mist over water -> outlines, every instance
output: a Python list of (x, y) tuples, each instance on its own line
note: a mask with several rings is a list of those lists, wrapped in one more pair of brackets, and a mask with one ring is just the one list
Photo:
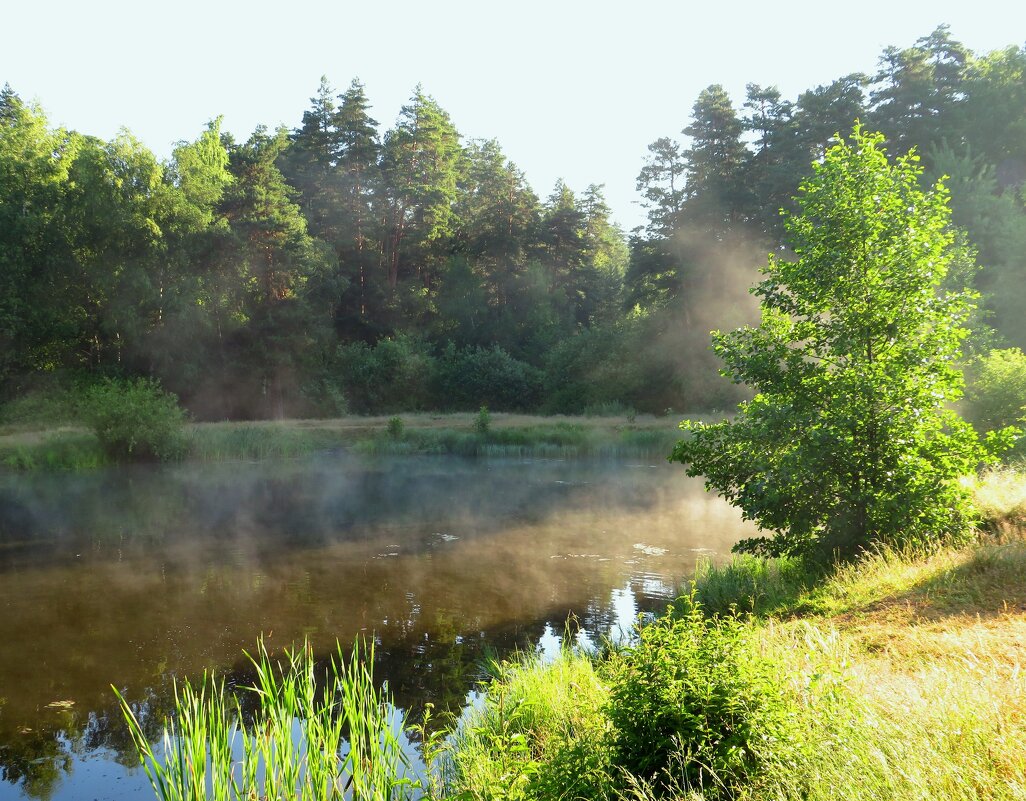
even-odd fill
[(262, 632), (272, 650), (309, 638), (319, 655), (362, 635), (375, 639), (377, 678), (387, 679), (398, 706), (416, 711), (426, 700), (458, 711), (474, 686), (485, 649), (555, 651), (571, 614), (577, 641), (591, 644), (629, 629), (639, 612), (661, 610), (701, 556), (715, 558), (752, 530), (741, 525), (737, 512), (670, 465), (603, 461), (384, 459), (370, 461), (335, 454), (288, 462), (125, 468), (78, 475), (10, 475), (0, 479), (0, 798), (151, 798), (110, 689), (112, 683), (146, 710), (154, 735), (172, 699), (172, 678), (197, 677), (207, 668), (245, 679), (241, 651), (252, 650)]

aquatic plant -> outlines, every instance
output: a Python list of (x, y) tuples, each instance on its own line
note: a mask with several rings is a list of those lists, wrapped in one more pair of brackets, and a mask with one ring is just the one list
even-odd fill
[(240, 801), (251, 799), (277, 799), (293, 801), (328, 801), (350, 799), (397, 801), (419, 794), (421, 781), (414, 777), (400, 738), (407, 721), (391, 704), (386, 690), (378, 691), (372, 677), (373, 648), (363, 654), (357, 645), (348, 661), (339, 648), (325, 672), (323, 689), (318, 687), (318, 674), (309, 645), (286, 651), (281, 659), (272, 659), (261, 640), (255, 655), (248, 655), (257, 676), (254, 684), (240, 691), (256, 695), (256, 712), (246, 717), (238, 696), (212, 675), (205, 674), (197, 686), (187, 682), (175, 688), (175, 713), (164, 725), (160, 757), (145, 734), (138, 713), (115, 688), (142, 764), (159, 801)]

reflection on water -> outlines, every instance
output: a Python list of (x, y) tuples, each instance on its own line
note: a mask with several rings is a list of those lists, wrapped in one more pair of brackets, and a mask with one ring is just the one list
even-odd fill
[(425, 700), (457, 710), (473, 688), (484, 651), (557, 650), (569, 615), (575, 616), (578, 641), (587, 646), (630, 628), (638, 613), (661, 608), (701, 554), (722, 554), (745, 532), (735, 511), (670, 466), (590, 461), (471, 461), (443, 458), (362, 461), (340, 454), (289, 462), (122, 469), (77, 476), (0, 476), (0, 798), (147, 799), (152, 796), (109, 688), (114, 682), (132, 702), (142, 704), (154, 733), (170, 704), (172, 679), (199, 675), (205, 668), (242, 675), (240, 656), (264, 632), (272, 649), (308, 638), (324, 654), (362, 634), (377, 642), (376, 676), (387, 680), (399, 706), (416, 711)]

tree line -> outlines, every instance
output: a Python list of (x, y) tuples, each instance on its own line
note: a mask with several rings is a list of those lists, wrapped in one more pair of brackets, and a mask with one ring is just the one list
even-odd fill
[(637, 181), (649, 222), (628, 236), (615, 225), (599, 184), (576, 193), (561, 181), (541, 200), (495, 140), (464, 140), (447, 112), (419, 86), (390, 129), (382, 131), (359, 80), (338, 94), (324, 78), (296, 128), (258, 129), (243, 143), (222, 130), (219, 118), (163, 162), (126, 131), (108, 141), (50, 126), (44, 112), (6, 87), (0, 95), (0, 374), (7, 398), (32, 388), (42, 375), (155, 377), (199, 417), (267, 417), (427, 408), (496, 408), (573, 412), (618, 406), (653, 411), (727, 407), (741, 390), (717, 377), (707, 332), (751, 319), (755, 306), (746, 293), (767, 253), (785, 245), (780, 217), (836, 132), (849, 132), (855, 120), (883, 133), (892, 152), (920, 151), (926, 181), (949, 175), (954, 219), (965, 247), (954, 279), (983, 290), (986, 312), (976, 322), (978, 344), (1026, 344), (1026, 318), (1020, 313), (1026, 252), (1026, 48), (1014, 47), (977, 57), (942, 27), (905, 49), (885, 49), (877, 75), (851, 74), (787, 100), (774, 88), (751, 84), (739, 110), (719, 85), (701, 92), (681, 143), (665, 136), (652, 144)]

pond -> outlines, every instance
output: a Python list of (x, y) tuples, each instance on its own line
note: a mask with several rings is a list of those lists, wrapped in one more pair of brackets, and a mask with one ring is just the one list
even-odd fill
[(135, 801), (154, 797), (137, 760), (110, 686), (146, 707), (156, 721), (172, 703), (172, 679), (199, 676), (205, 669), (240, 674), (242, 649), (253, 650), (261, 633), (272, 650), (307, 639), (324, 655), (362, 635), (376, 642), (376, 677), (386, 680), (398, 706), (416, 712), (426, 701), (457, 711), (474, 688), (485, 653), (557, 649), (568, 627), (576, 641), (595, 643), (629, 629), (639, 613), (663, 609), (700, 558), (718, 558), (739, 538), (754, 533), (727, 504), (666, 463), (589, 460), (466, 460), (444, 457), (363, 459), (341, 452), (291, 461), (125, 468), (70, 475), (0, 475), (0, 801), (22, 798)]

